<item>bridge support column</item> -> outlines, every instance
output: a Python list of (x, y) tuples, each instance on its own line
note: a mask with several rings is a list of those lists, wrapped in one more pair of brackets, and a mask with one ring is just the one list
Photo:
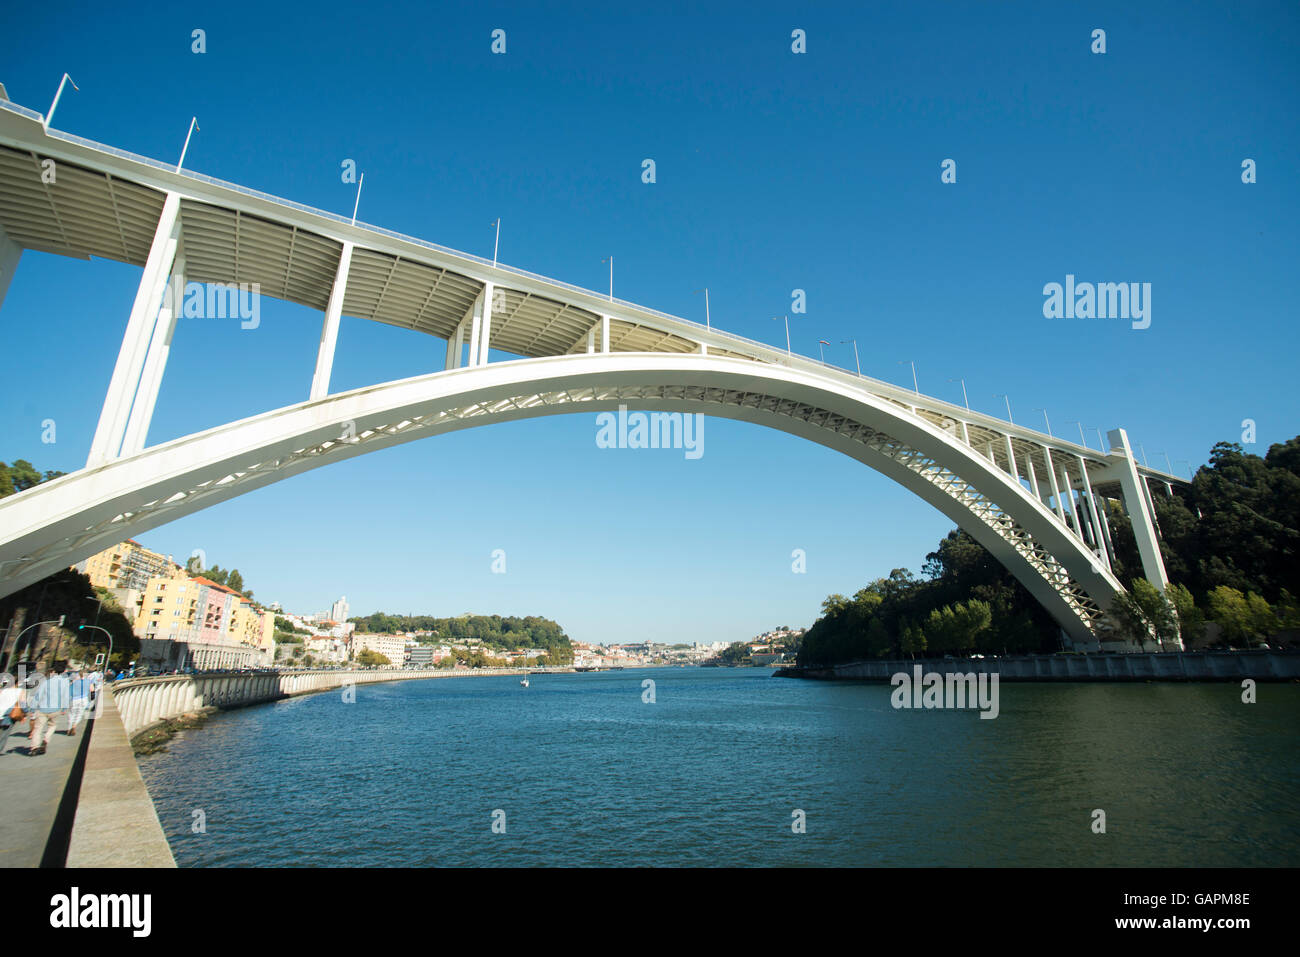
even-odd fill
[(1125, 429), (1116, 429), (1108, 433), (1113, 457), (1118, 453), (1121, 457), (1119, 464), (1120, 481), (1125, 508), (1129, 515), (1143, 566), (1144, 577), (1163, 592), (1168, 583), (1144, 480), (1138, 472)]
[(1082, 487), (1083, 482), (1082, 477), (1077, 488), (1068, 473), (1068, 465), (1063, 464), (1063, 477), (1067, 487), (1072, 509), (1076, 519), (1081, 540), (1091, 548), (1096, 546), (1094, 531), (1087, 514)]
[(1037, 478), (1032, 451), (1026, 456), (1026, 462), (1031, 491), (1035, 499), (1041, 502), (1042, 498), (1040, 491), (1040, 487)]
[(1044, 451), (1046, 467), (1049, 477), (1052, 494), (1055, 501), (1055, 509), (1062, 524), (1066, 524), (1062, 497), (1060, 491), (1052, 457), (1049, 449), (1044, 446)]
[(482, 294), (481, 321), (481, 327), (479, 335), (479, 349), (477, 365), (482, 366), (488, 364), (492, 315), (492, 302), (494, 290), (494, 283), (488, 282), (484, 287)]
[(590, 355), (595, 353), (595, 326), (588, 330), (587, 336), (586, 353)]
[(1008, 470), (1012, 480), (1018, 484), (1019, 480), (1018, 470), (1011, 438), (1009, 434), (1004, 434), (1005, 449), (1008, 459)]
[(601, 353), (610, 353), (610, 317), (607, 315), (602, 315), (601, 320)]
[(309, 396), (310, 401), (323, 398), (328, 394), (343, 304), (353, 248), (352, 242), (344, 242), (334, 282), (323, 323), (316, 367)]
[(1085, 533), (1081, 513), (1074, 495), (1074, 490), (1069, 476), (1067, 467), (1063, 465), (1061, 469), (1061, 486), (1062, 494), (1069, 503), (1069, 511), (1073, 518), (1074, 528), (1074, 533), (1079, 540), (1086, 543)]
[(1108, 521), (1107, 517), (1108, 499), (1104, 498), (1100, 499), (1098, 512), (1099, 514), (1100, 525), (1109, 560), (1109, 567), (1113, 570), (1116, 557)]
[(157, 226), (95, 433), (86, 467), (95, 467), (116, 458), (121, 448), (132, 400), (141, 376), (154, 320), (159, 311), (180, 239), (180, 196), (168, 192)]
[(1079, 455), (1078, 460), (1084, 488), (1087, 499), (1095, 547), (1106, 568), (1110, 569), (1111, 565), (1107, 541), (1100, 528), (1100, 519), (1096, 505), (1095, 496), (1088, 475), (1085, 460)]
[(467, 366), (472, 367), (478, 365), (478, 359), (480, 348), (480, 338), (482, 329), (483, 307), (483, 296), (482, 291), (472, 306), (470, 317), (470, 342)]
[(12, 241), (0, 227), (0, 306), (2, 306), (8, 287), (15, 273), (23, 249)]
[(143, 449), (156, 403), (178, 317), (181, 313), (185, 286), (185, 264), (183, 238), (178, 247), (166, 293), (154, 328), (138, 390), (128, 422), (122, 447), (122, 455), (131, 455)]

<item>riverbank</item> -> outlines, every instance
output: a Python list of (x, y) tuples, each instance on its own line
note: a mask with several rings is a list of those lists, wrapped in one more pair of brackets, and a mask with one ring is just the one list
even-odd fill
[(927, 672), (951, 672), (998, 675), (1000, 681), (1151, 682), (1237, 681), (1246, 679), (1269, 682), (1300, 681), (1300, 653), (1269, 651), (1211, 651), (1117, 654), (1063, 654), (974, 659), (886, 659), (854, 662), (824, 667), (791, 667), (777, 670), (773, 676), (819, 680), (850, 680), (887, 683), (898, 673), (910, 674), (918, 664)]

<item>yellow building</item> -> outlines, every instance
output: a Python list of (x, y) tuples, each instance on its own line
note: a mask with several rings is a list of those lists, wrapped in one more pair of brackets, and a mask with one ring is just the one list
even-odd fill
[(137, 637), (167, 640), (189, 640), (192, 636), (196, 615), (199, 586), (189, 577), (156, 576), (149, 579), (143, 593), (134, 627)]
[(236, 599), (230, 616), (229, 639), (274, 655), (274, 613), (259, 609), (241, 597)]

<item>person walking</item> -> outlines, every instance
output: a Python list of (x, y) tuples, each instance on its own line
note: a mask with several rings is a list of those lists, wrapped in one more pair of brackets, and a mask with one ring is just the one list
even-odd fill
[(53, 736), (58, 716), (68, 711), (71, 703), (69, 681), (60, 673), (52, 673), (39, 682), (35, 691), (29, 694), (32, 710), (29, 755), (44, 755)]
[(77, 727), (87, 712), (90, 702), (91, 680), (78, 671), (71, 671), (70, 676), (70, 702), (68, 720), (68, 736), (75, 736)]
[[(25, 695), (24, 689), (15, 682), (4, 684), (0, 691), (0, 757), (4, 754), (8, 738), (13, 731), (25, 716), (22, 706)], [(5, 674), (0, 681), (11, 677)], [(15, 713), (21, 716), (15, 718)]]

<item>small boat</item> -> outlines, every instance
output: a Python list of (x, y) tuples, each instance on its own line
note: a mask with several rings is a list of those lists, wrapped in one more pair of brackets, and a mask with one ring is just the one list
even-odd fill
[(520, 682), (521, 686), (526, 688), (529, 687), (530, 681), (529, 683), (529, 679), (526, 675)]

